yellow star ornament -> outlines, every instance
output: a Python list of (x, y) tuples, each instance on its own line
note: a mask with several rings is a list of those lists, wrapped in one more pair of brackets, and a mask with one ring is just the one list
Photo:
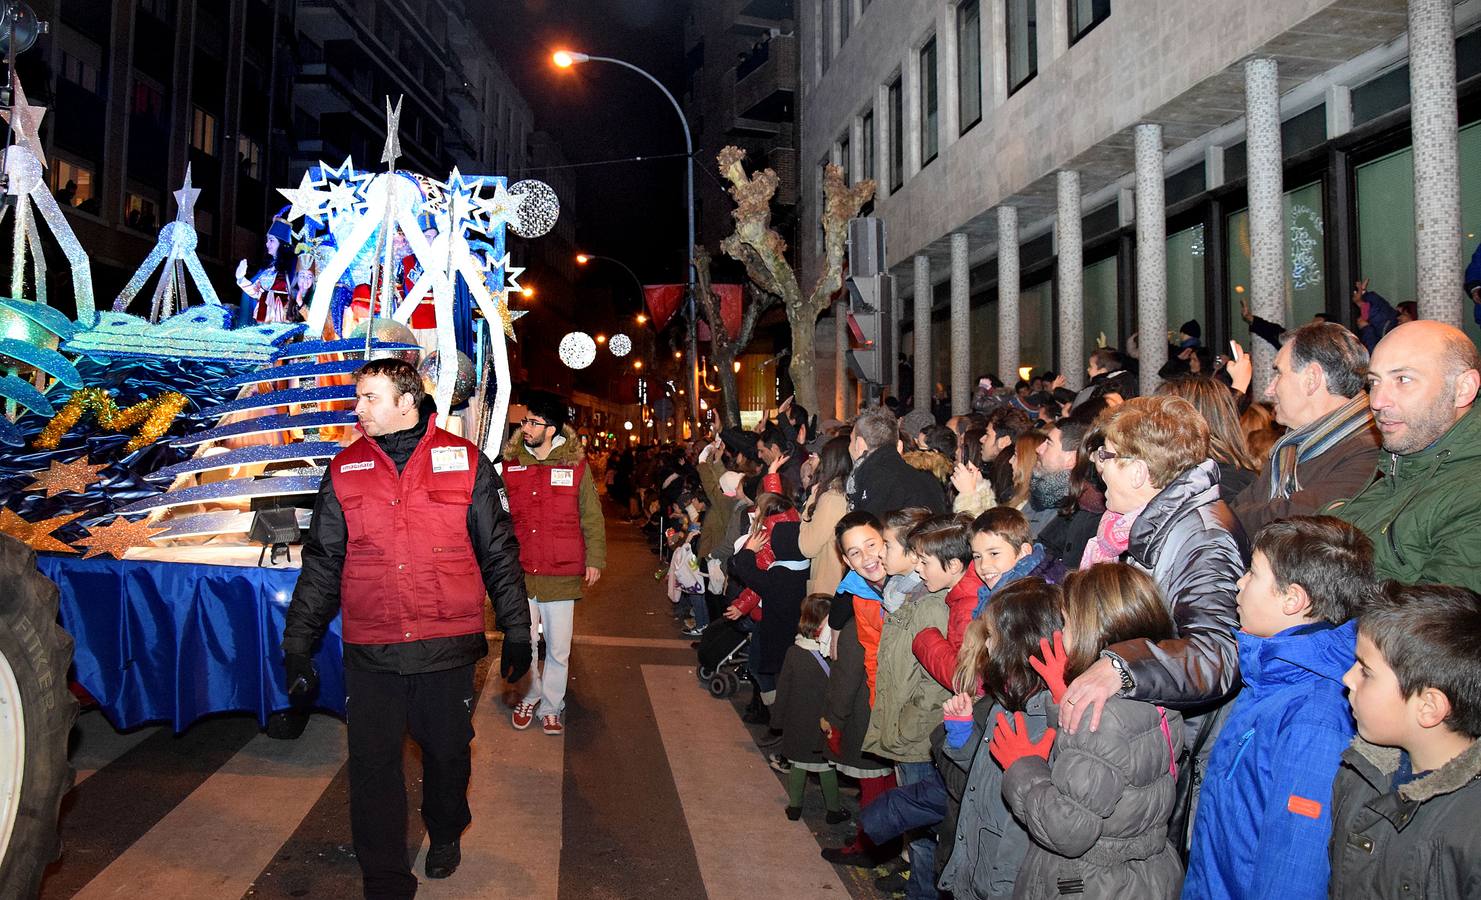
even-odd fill
[(36, 479), (26, 490), (44, 490), (48, 499), (65, 492), (83, 493), (89, 485), (99, 481), (98, 473), (109, 464), (90, 465), (88, 456), (85, 454), (78, 459), (68, 463), (52, 461), (49, 470), (36, 472)]
[(106, 526), (90, 528), (88, 536), (75, 542), (75, 546), (88, 548), (84, 559), (106, 553), (112, 555), (115, 559), (122, 560), (129, 549), (147, 545), (153, 536), (164, 532), (169, 529), (152, 527), (146, 518), (133, 522), (119, 516)]

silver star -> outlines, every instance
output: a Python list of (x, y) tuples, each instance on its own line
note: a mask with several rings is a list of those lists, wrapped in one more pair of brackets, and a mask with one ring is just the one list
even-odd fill
[(44, 168), (47, 164), (39, 137), (39, 128), (47, 107), (29, 105), (18, 76), (15, 80), (15, 91), (14, 102), (10, 110), (0, 111), (0, 116), (8, 123), (13, 123), (16, 143), (26, 147), (34, 155)]
[(399, 120), (404, 97), (399, 97), (394, 108), (390, 104), (389, 95), (385, 99), (386, 107), (387, 129), (386, 142), (380, 160), (394, 170), (394, 162), (402, 153), (399, 141)]
[(289, 200), (291, 205), (287, 218), (290, 222), (304, 216), (310, 221), (319, 223), (323, 215), (324, 204), (331, 197), (329, 193), (316, 190), (313, 186), (310, 174), (306, 170), (298, 188), (278, 189), (279, 193)]
[(480, 196), (475, 201), (482, 218), (476, 229), (486, 234), (492, 233), (500, 226), (516, 220), (524, 196), (511, 195), (502, 184), (496, 184), (493, 196), (487, 198)]
[(201, 191), (192, 186), (191, 175), (191, 167), (188, 163), (182, 188), (172, 194), (177, 202), (177, 216), (176, 221), (185, 223), (193, 227), (195, 223), (194, 214), (194, 206)]

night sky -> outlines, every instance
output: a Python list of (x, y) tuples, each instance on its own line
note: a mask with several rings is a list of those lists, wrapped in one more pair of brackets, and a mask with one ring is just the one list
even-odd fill
[[(585, 251), (615, 257), (629, 264), (645, 282), (683, 282), (685, 261), (684, 138), (679, 119), (660, 90), (638, 74), (611, 63), (590, 63), (561, 71), (551, 64), (550, 53), (562, 48), (618, 58), (649, 71), (683, 103), (684, 77), (683, 25), (688, 9), (687, 0), (470, 0), (469, 13), (485, 35), (503, 67), (533, 107), (536, 128), (551, 133), (574, 165), (643, 156), (679, 155), (668, 159), (581, 166), (573, 170), (578, 179), (578, 236)], [(522, 177), (542, 178), (541, 172), (531, 170)]]

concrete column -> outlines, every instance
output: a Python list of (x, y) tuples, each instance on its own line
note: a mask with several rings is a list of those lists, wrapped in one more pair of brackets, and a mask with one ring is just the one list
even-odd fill
[(970, 412), (971, 390), (970, 353), (970, 269), (968, 259), (968, 236), (964, 233), (954, 233), (951, 237), (951, 289), (950, 312), (951, 374), (951, 406), (953, 415), (961, 415)]
[[(1251, 251), (1250, 306), (1254, 314), (1271, 321), (1287, 322), (1284, 299), (1286, 270), (1283, 210), (1283, 177), (1277, 65), (1274, 59), (1254, 59), (1246, 63), (1246, 101), (1249, 225)], [(1276, 350), (1265, 341), (1253, 340), (1250, 349), (1254, 371), (1252, 387), (1257, 397), (1262, 395), (1269, 377)]]
[(1016, 383), (1020, 355), (1020, 270), (1017, 208), (1010, 206), (998, 206), (997, 210), (998, 234), (999, 347), (997, 368), (999, 377), (1010, 387)]
[(930, 410), (934, 383), (933, 363), (931, 345), (931, 318), (932, 294), (929, 257), (922, 254), (914, 257), (914, 292), (913, 296), (914, 350), (914, 408)]
[(834, 418), (843, 421), (847, 421), (846, 406), (846, 395), (849, 385), (847, 373), (846, 358), (848, 348), (847, 303), (843, 300), (836, 300), (833, 306), (834, 322), (834, 357), (833, 364), (834, 386)]
[(1153, 393), (1160, 382), (1158, 371), (1167, 361), (1167, 297), (1164, 174), (1161, 125), (1143, 124), (1135, 127), (1135, 219), (1136, 225), (1138, 346), (1140, 370), (1139, 392), (1144, 395)]
[(1412, 130), (1413, 145), (1417, 299), (1420, 316), (1461, 327), (1462, 308), (1472, 304), (1462, 296), (1461, 232), (1453, 7), (1451, 0), (1410, 0), (1408, 7)]
[(1068, 388), (1078, 390), (1084, 387), (1083, 348), (1084, 317), (1082, 223), (1080, 177), (1077, 171), (1065, 170), (1057, 173), (1057, 211), (1056, 228), (1059, 295), (1058, 323), (1059, 327), (1059, 351), (1058, 370), (1065, 376)]

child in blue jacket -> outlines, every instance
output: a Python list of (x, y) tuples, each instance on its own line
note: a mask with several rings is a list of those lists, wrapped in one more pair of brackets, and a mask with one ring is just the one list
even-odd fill
[(1354, 661), (1356, 626), (1352, 619), (1373, 587), (1372, 543), (1364, 534), (1334, 517), (1295, 517), (1270, 523), (1256, 535), (1250, 568), (1239, 581), (1238, 607), (1242, 631), (1237, 635), (1242, 686), (1215, 743), (1198, 802), (1183, 897), (1201, 900), (1280, 898), (1287, 900), (1327, 898), (1332, 785), (1355, 730), (1341, 678)]

